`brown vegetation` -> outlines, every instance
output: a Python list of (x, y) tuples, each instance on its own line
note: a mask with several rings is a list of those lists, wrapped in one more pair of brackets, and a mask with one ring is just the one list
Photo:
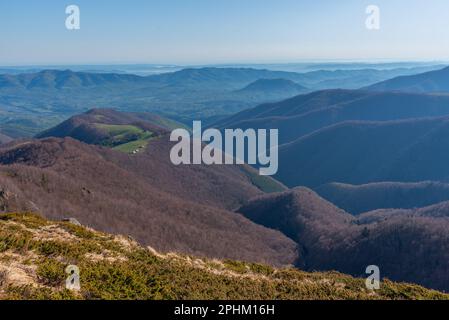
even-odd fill
[[(157, 165), (153, 162), (162, 157), (156, 155), (161, 147), (149, 145), (147, 152), (152, 153), (155, 158), (144, 154), (134, 157), (101, 147), (87, 145), (69, 138), (63, 139), (52, 138), (21, 143), (0, 150), (0, 188), (3, 194), (0, 198), (1, 211), (24, 210), (44, 213), (46, 217), (57, 219), (72, 217), (84, 224), (103, 231), (130, 235), (143, 244), (150, 245), (161, 251), (176, 251), (207, 256), (265, 262), (279, 265), (296, 263), (296, 244), (280, 233), (257, 225), (243, 217), (223, 208), (241, 203), (245, 198), (261, 193), (238, 167), (227, 167), (214, 172), (212, 168), (175, 170), (167, 165)], [(206, 197), (210, 203), (220, 204), (215, 207), (202, 204)]]
[(335, 270), (354, 275), (362, 275), (368, 265), (378, 265), (383, 276), (396, 281), (408, 281), (443, 290), (449, 290), (449, 223), (449, 203), (444, 203), (439, 205), (417, 210), (383, 210), (355, 217), (334, 206), (305, 187), (283, 193), (268, 195), (256, 199), (238, 211), (255, 222), (281, 231), (297, 242), (301, 248), (301, 259), (306, 270)]
[[(276, 268), (266, 265), (230, 260), (208, 259), (172, 253), (162, 254), (151, 248), (143, 248), (136, 243), (121, 236), (114, 236), (66, 223), (49, 221), (35, 215), (22, 213), (0, 215), (0, 299), (98, 299), (115, 300), (133, 299), (232, 300), (268, 300), (316, 299), (320, 300), (365, 299), (381, 300), (448, 299), (448, 295), (412, 284), (396, 283), (386, 280), (381, 282), (379, 290), (367, 290), (364, 278), (355, 278), (335, 272), (319, 273), (308, 273), (291, 268)], [(75, 292), (65, 289), (64, 284), (66, 277), (65, 268), (70, 264), (76, 264), (80, 271), (80, 290)], [(43, 232), (46, 236), (40, 237)]]

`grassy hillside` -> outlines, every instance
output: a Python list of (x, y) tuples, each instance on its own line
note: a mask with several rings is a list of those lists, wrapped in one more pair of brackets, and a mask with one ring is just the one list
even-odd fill
[[(133, 240), (124, 237), (108, 235), (68, 223), (47, 221), (33, 214), (0, 214), (0, 299), (7, 299), (449, 299), (447, 295), (414, 285), (394, 283), (387, 280), (381, 283), (381, 290), (371, 291), (365, 288), (364, 279), (356, 279), (336, 272), (322, 273), (307, 273), (292, 269), (275, 269), (268, 266), (227, 260), (223, 261), (203, 259), (175, 254), (162, 255), (151, 249), (138, 246)], [(64, 283), (66, 278), (65, 269), (69, 265), (77, 265), (80, 270), (81, 291), (77, 292), (65, 290)]]
[(133, 125), (123, 125), (101, 124), (95, 124), (94, 126), (99, 129), (107, 133), (108, 138), (100, 142), (100, 144), (108, 147), (112, 147), (115, 151), (116, 150), (127, 153), (132, 153), (136, 151), (136, 150), (140, 150), (146, 147), (148, 143), (153, 137), (153, 132), (145, 130)]

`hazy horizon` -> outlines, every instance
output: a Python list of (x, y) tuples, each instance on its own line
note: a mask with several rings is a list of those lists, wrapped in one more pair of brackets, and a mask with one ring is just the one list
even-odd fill
[[(18, 3), (0, 3), (0, 66), (75, 65), (173, 64), (177, 65), (264, 64), (281, 63), (361, 61), (440, 61), (449, 59), (449, 45), (440, 40), (449, 37), (445, 15), (449, 10), (449, 2), (442, 0), (434, 0), (431, 6), (419, 0), (375, 1), (380, 9), (380, 30), (367, 30), (365, 23), (367, 17), (366, 8), (373, 2), (349, 0), (342, 3), (328, 0), (314, 1), (285, 0), (281, 1), (238, 1), (214, 2), (199, 0), (189, 2), (177, 0), (116, 2), (77, 0), (67, 4), (52, 0), (35, 1), (25, 0)], [(68, 4), (79, 5), (81, 26), (80, 30), (67, 30), (65, 24), (66, 16), (65, 9)]]
[(334, 64), (343, 65), (353, 65), (355, 64), (372, 65), (415, 64), (444, 64), (449, 63), (449, 59), (445, 60), (435, 59), (408, 60), (384, 59), (378, 58), (380, 59), (359, 60), (343, 59), (307, 60), (277, 61), (279, 60), (267, 61), (226, 61), (214, 63), (184, 63), (170, 62), (162, 63), (149, 61), (145, 62), (130, 62), (126, 63), (112, 62), (90, 62), (85, 63), (81, 62), (67, 63), (61, 63), (49, 64), (45, 63), (29, 64), (25, 63), (21, 64), (0, 64), (0, 68), (48, 67), (83, 66), (94, 66), (98, 67), (103, 66), (140, 66), (183, 67), (202, 67), (213, 66), (220, 67), (235, 66), (244, 65), (242, 66), (251, 65), (316, 65), (320, 64), (325, 65), (330, 65)]

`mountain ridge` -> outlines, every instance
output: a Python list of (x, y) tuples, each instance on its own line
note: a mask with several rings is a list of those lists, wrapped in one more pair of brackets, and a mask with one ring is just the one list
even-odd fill
[(259, 79), (251, 83), (242, 89), (237, 91), (241, 93), (243, 92), (256, 93), (260, 91), (267, 91), (271, 92), (284, 91), (295, 92), (297, 95), (298, 93), (309, 90), (305, 87), (291, 80), (279, 78), (280, 79)]
[(219, 122), (214, 125), (219, 128), (248, 128), (265, 129), (278, 128), (280, 132), (280, 144), (290, 142), (310, 133), (341, 122), (350, 121), (388, 121), (419, 118), (420, 117), (435, 117), (449, 115), (449, 96), (440, 96), (409, 93), (376, 93), (364, 91), (340, 90), (326, 90), (298, 96), (276, 103), (264, 104), (249, 110), (244, 111)]
[(367, 90), (376, 91), (393, 91), (416, 92), (438, 93), (439, 92), (449, 93), (449, 67), (442, 68), (444, 69), (408, 76), (401, 76), (372, 85), (364, 88)]
[(392, 209), (397, 208), (408, 209), (424, 207), (446, 201), (449, 201), (449, 184), (432, 181), (424, 181), (422, 182), (409, 183), (399, 182), (382, 182), (359, 185), (353, 185), (341, 183), (329, 183), (318, 187), (314, 189), (320, 196), (331, 202), (350, 213), (356, 215), (378, 209)]

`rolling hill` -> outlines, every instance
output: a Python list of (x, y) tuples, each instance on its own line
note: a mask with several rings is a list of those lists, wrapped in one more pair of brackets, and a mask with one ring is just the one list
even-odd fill
[(449, 67), (445, 67), (444, 69), (422, 73), (415, 75), (404, 76), (396, 77), (392, 79), (383, 81), (379, 83), (366, 87), (367, 90), (378, 91), (399, 91), (421, 93), (437, 92), (444, 93), (449, 93)]
[(265, 195), (255, 199), (239, 209), (242, 214), (257, 223), (267, 227), (279, 230), (297, 242), (301, 250), (301, 258), (303, 270), (334, 270), (354, 275), (361, 275), (369, 264), (379, 266), (382, 276), (397, 281), (408, 281), (447, 291), (449, 287), (449, 277), (446, 272), (449, 267), (448, 244), (449, 221), (447, 211), (448, 203), (417, 210), (401, 210), (399, 214), (394, 210), (382, 210), (364, 214), (357, 218), (336, 207), (307, 188), (298, 188), (284, 193)]
[(428, 181), (424, 182), (409, 183), (393, 182), (383, 182), (360, 185), (352, 185), (340, 183), (329, 183), (314, 189), (322, 197), (348, 212), (355, 215), (378, 209), (399, 208), (407, 209), (423, 207), (442, 202), (449, 201), (449, 184), (437, 182)]
[[(334, 272), (322, 273), (308, 273), (290, 268), (277, 269), (270, 266), (230, 260), (212, 260), (199, 257), (193, 257), (174, 253), (162, 254), (151, 248), (142, 247), (127, 237), (107, 234), (66, 222), (50, 221), (35, 215), (20, 213), (0, 215), (0, 292), (0, 299), (29, 300), (37, 299), (56, 300), (62, 299), (109, 300), (253, 300), (292, 299), (341, 300), (388, 300), (449, 299), (446, 294), (410, 284), (396, 283), (386, 280), (381, 282), (380, 290), (368, 290), (365, 286), (365, 280)], [(80, 268), (80, 291), (76, 292), (64, 289), (64, 282), (67, 277), (65, 269), (68, 265), (75, 263)]]
[[(233, 209), (244, 201), (260, 192), (275, 192), (285, 190), (285, 186), (270, 177), (259, 176), (256, 170), (248, 166), (174, 166), (169, 159), (170, 150), (174, 143), (168, 141), (171, 129), (184, 126), (173, 121), (147, 113), (139, 114), (118, 112), (110, 109), (95, 110), (73, 117), (59, 125), (38, 135), (38, 138), (53, 137), (65, 138), (70, 137), (89, 144), (93, 144), (133, 154), (134, 148), (127, 150), (123, 148), (136, 143), (142, 143), (141, 136), (135, 133), (137, 129), (152, 133), (144, 143), (146, 148), (137, 149), (140, 157), (130, 157), (124, 154), (113, 153), (108, 159), (146, 179), (163, 190), (180, 195), (185, 198), (203, 202), (229, 209)], [(113, 141), (125, 142), (122, 144), (116, 145), (109, 143)], [(129, 136), (138, 140), (130, 141), (123, 137)]]
[(171, 120), (155, 115), (147, 113), (124, 113), (109, 109), (94, 109), (80, 115), (75, 116), (55, 127), (38, 134), (36, 138), (55, 137), (70, 137), (89, 144), (94, 144), (106, 146), (130, 153), (145, 147), (151, 139), (155, 139), (170, 132), (174, 128), (184, 127), (183, 125)]
[(432, 70), (438, 66), (429, 66), (422, 68), (397, 68), (385, 70), (364, 69), (360, 70), (322, 70), (304, 73), (300, 73), (248, 68), (219, 68), (213, 67), (191, 68), (169, 73), (147, 76), (139, 76), (121, 73), (79, 72), (68, 70), (45, 70), (20, 74), (10, 73), (0, 75), (0, 124), (3, 133), (14, 138), (29, 137), (56, 125), (70, 117), (93, 108), (112, 108), (129, 112), (154, 112), (187, 124), (194, 120), (202, 120), (208, 124), (259, 104), (286, 99), (299, 93), (295, 90), (278, 90), (280, 87), (274, 83), (275, 94), (269, 90), (259, 90), (257, 94), (239, 92), (239, 90), (261, 79), (268, 81), (279, 79), (286, 81), (292, 81), (311, 90), (335, 88), (344, 88), (355, 89), (397, 76), (415, 74), (425, 70)]

